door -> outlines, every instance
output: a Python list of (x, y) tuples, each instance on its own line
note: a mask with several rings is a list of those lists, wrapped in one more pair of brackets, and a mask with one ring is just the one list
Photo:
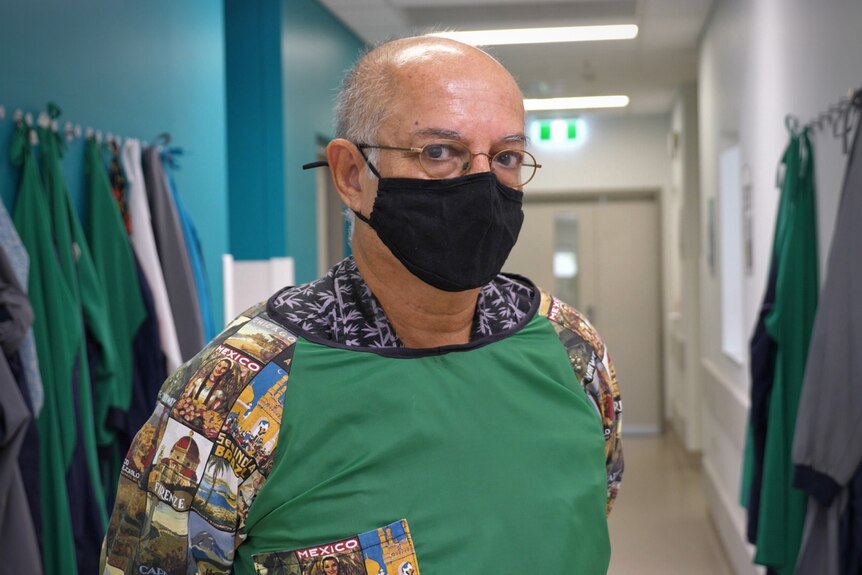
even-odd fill
[(657, 194), (649, 193), (616, 194), (577, 196), (525, 195), (525, 220), (519, 239), (503, 270), (523, 275), (584, 313), (596, 327), (607, 347), (616, 367), (624, 408), (624, 433), (658, 433), (661, 429), (661, 376), (660, 223)]

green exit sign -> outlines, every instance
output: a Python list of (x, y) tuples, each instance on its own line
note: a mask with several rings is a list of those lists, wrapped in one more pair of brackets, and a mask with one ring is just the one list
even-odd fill
[(575, 141), (577, 137), (577, 119), (556, 119), (554, 120), (543, 120), (539, 122), (539, 137), (540, 141), (551, 142)]

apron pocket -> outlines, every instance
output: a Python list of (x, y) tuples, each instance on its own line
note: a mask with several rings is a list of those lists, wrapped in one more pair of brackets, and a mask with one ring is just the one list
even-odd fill
[(412, 539), (406, 519), (402, 519), (386, 526), (335, 542), (288, 551), (255, 554), (252, 558), (257, 575), (420, 575)]

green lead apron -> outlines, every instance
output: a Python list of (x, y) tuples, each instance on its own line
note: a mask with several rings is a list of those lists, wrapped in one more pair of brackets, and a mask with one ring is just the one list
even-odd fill
[(765, 449), (760, 514), (757, 537), (756, 563), (772, 567), (779, 575), (793, 575), (802, 536), (806, 505), (806, 494), (792, 486), (793, 468), (791, 452), (809, 345), (816, 313), (819, 290), (813, 152), (807, 132), (803, 131), (800, 135), (793, 135), (784, 160), (786, 168), (782, 202), (787, 201), (788, 205), (776, 233), (778, 271), (775, 302), (766, 320), (766, 327), (777, 347), (774, 383), (769, 401), (768, 426)]
[(419, 570), (427, 575), (451, 573), (574, 573), (585, 575), (606, 573), (610, 552), (605, 511), (607, 483), (602, 425), (574, 374), (561, 342), (546, 318), (537, 316), (518, 332), (502, 340), (474, 349), (463, 348), (436, 355), (397, 357), (318, 344), (302, 339), (297, 342), (285, 402), (276, 459), (270, 476), (251, 507), (246, 523), (247, 541), (237, 549), (236, 574), (266, 573), (264, 566), (274, 553), (335, 542), (390, 525), (404, 517), (409, 525)]
[(28, 129), (23, 124), (17, 127), (10, 146), (10, 158), (13, 164), (20, 167), (20, 176), (13, 214), (14, 224), (29, 255), (31, 265), (28, 284), (28, 295), (34, 310), (34, 335), (44, 387), (44, 405), (38, 419), (42, 518), (42, 551), (45, 574), (61, 573), (73, 575), (77, 574), (75, 546), (66, 487), (66, 472), (72, 462), (76, 438), (75, 414), (69, 407), (75, 404), (70, 384), (76, 355), (80, 351), (81, 328), (79, 315), (68, 312), (75, 309), (76, 300), (64, 277), (55, 253), (46, 199), (35, 157), (29, 141)]
[[(39, 129), (42, 151), (44, 192), (48, 203), (56, 254), (64, 277), (76, 301), (75, 307), (64, 312), (75, 313), (83, 319), (82, 333), (86, 332), (99, 345), (101, 353), (94, 374), (90, 373), (87, 338), (80, 337), (77, 357), (78, 375), (78, 410), (76, 415), (80, 422), (81, 435), (78, 439), (83, 445), (90, 486), (94, 495), (93, 500), (98, 507), (96, 511), (104, 528), (107, 524), (106, 498), (103, 478), (113, 483), (117, 474), (102, 478), (99, 465), (97, 442), (104, 418), (94, 418), (94, 400), (111, 392), (106, 385), (115, 379), (113, 341), (109, 326), (109, 319), (104, 302), (104, 290), (97, 280), (84, 236), (62, 174), (60, 163), (62, 140), (58, 133), (45, 129)], [(69, 465), (82, 463), (69, 461)], [(71, 386), (71, 381), (64, 383)]]
[(132, 248), (116, 203), (113, 197), (98, 143), (91, 137), (85, 147), (85, 166), (88, 213), (86, 237), (91, 256), (90, 265), (104, 292), (103, 305), (105, 314), (110, 320), (109, 326), (113, 342), (103, 342), (103, 350), (111, 345), (116, 359), (114, 373), (106, 386), (106, 393), (95, 396), (95, 413), (100, 446), (111, 448), (104, 451), (109, 454), (102, 463), (110, 480), (106, 487), (112, 492), (121, 469), (122, 459), (114, 433), (107, 423), (113, 412), (124, 414), (129, 411), (132, 402), (134, 367), (133, 349), (135, 337), (148, 314), (141, 293)]

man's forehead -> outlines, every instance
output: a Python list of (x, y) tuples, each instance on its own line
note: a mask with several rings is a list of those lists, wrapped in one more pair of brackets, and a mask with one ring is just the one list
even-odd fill
[(397, 138), (402, 145), (422, 145), (432, 139), (448, 139), (460, 141), (468, 145), (493, 146), (517, 145), (525, 142), (523, 108), (521, 92), (511, 75), (495, 60), (486, 53), (471, 46), (439, 38), (430, 39), (415, 38), (395, 42), (386, 58), (389, 62), (388, 79), (393, 89), (393, 98), (387, 102), (387, 118), (380, 127), (381, 135)]

